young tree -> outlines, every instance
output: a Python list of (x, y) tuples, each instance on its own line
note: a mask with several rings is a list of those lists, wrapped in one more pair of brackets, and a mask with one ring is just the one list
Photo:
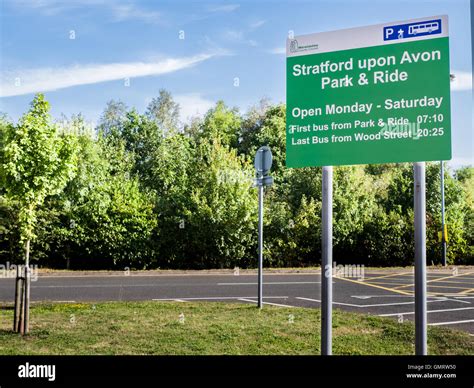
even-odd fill
[[(37, 94), (31, 104), (31, 108), (20, 120), (17, 126), (9, 125), (2, 135), (2, 147), (0, 165), (0, 178), (7, 197), (15, 201), (19, 205), (18, 219), (21, 243), (24, 244), (26, 270), (28, 271), (30, 252), (30, 243), (35, 237), (35, 227), (38, 207), (42, 205), (47, 196), (59, 193), (74, 175), (76, 154), (74, 137), (59, 133), (56, 126), (52, 124), (49, 114), (49, 104), (42, 94)], [(26, 318), (25, 327), (28, 332), (28, 323)], [(28, 309), (28, 301), (26, 301), (26, 317)]]
[(176, 131), (179, 127), (179, 117), (180, 109), (179, 104), (174, 101), (170, 92), (164, 89), (160, 89), (158, 97), (152, 99), (147, 108), (146, 115), (148, 119), (156, 123), (161, 130), (165, 133)]
[(188, 257), (193, 258), (193, 266), (199, 268), (230, 268), (236, 265), (248, 265), (245, 258), (254, 242), (257, 216), (257, 194), (255, 189), (251, 187), (254, 167), (234, 150), (222, 144), (217, 140), (201, 143), (196, 150), (195, 158), (189, 169), (188, 207), (184, 215), (186, 233), (190, 233), (187, 243)]
[(111, 100), (107, 102), (106, 107), (100, 118), (98, 129), (99, 133), (105, 136), (116, 134), (120, 129), (126, 119), (126, 115), (128, 110), (126, 104), (120, 101)]
[(258, 148), (263, 145), (267, 145), (271, 148), (273, 156), (272, 174), (278, 183), (285, 164), (286, 144), (286, 110), (285, 105), (281, 104), (280, 105), (268, 106), (267, 102), (263, 100), (258, 108), (250, 110), (243, 121), (239, 138), (239, 152), (247, 155), (253, 159)]
[(241, 118), (237, 109), (238, 108), (228, 108), (223, 101), (218, 101), (215, 107), (210, 109), (207, 113), (201, 126), (201, 130), (197, 137), (198, 137), (197, 142), (212, 142), (217, 139), (222, 145), (231, 147), (232, 148), (237, 148), (240, 126), (241, 128)]

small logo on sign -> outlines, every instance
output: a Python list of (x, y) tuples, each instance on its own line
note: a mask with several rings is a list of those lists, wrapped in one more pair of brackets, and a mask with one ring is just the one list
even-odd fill
[(296, 52), (298, 49), (298, 43), (296, 39), (292, 39), (294, 40), (291, 40), (290, 45), (290, 52)]
[(289, 50), (292, 54), (293, 53), (297, 52), (313, 50), (317, 50), (319, 48), (319, 44), (300, 45), (296, 39), (293, 39), (290, 41)]
[(442, 24), (441, 19), (434, 19), (436, 20), (431, 20), (413, 23), (403, 24), (384, 27), (383, 32), (384, 36), (383, 37), (385, 41), (412, 38), (422, 36), (440, 34), (442, 33)]

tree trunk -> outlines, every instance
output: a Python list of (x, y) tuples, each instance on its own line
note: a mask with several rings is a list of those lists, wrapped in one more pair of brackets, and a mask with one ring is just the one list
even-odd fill
[(30, 313), (29, 309), (30, 305), (30, 279), (31, 279), (29, 266), (27, 265), (25, 268), (25, 278), (24, 282), (25, 302), (24, 323), (24, 331), (23, 329), (24, 334), (28, 334), (29, 332), (29, 319)]
[(30, 271), (29, 267), (30, 247), (30, 239), (28, 239), (26, 243), (25, 256), (25, 277), (24, 284), (25, 284), (24, 288), (25, 298), (24, 296), (25, 301), (24, 314), (24, 327), (23, 334), (29, 334), (29, 318), (30, 296)]
[(18, 264), (16, 270), (15, 293), (14, 315), (13, 328), (13, 332), (20, 332), (20, 321), (21, 303), (23, 283), (22, 274), (22, 266)]
[(22, 280), (21, 283), (21, 289), (20, 296), (21, 294), (20, 301), (20, 309), (19, 324), (18, 322), (19, 327), (19, 331), (21, 335), (24, 335), (24, 331), (25, 305), (25, 281), (24, 272), (26, 267), (23, 267), (21, 273)]

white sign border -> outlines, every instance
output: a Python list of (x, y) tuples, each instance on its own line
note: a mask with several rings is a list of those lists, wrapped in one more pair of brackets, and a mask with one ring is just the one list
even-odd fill
[[(323, 32), (296, 36), (292, 38), (288, 38), (286, 44), (286, 51), (287, 57), (292, 57), (331, 52), (383, 45), (402, 43), (445, 37), (448, 37), (448, 15), (441, 15), (407, 20), (354, 28)], [(442, 29), (441, 33), (400, 39), (388, 40), (384, 40), (384, 27), (428, 21), (428, 20), (441, 19)], [(291, 43), (296, 40), (300, 51), (291, 51)]]

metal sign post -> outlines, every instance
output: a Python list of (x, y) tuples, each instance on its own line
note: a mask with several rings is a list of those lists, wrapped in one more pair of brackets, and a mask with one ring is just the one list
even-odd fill
[(263, 306), (263, 225), (264, 201), (263, 203), (264, 195), (264, 186), (269, 186), (273, 184), (273, 178), (268, 175), (272, 164), (272, 154), (270, 149), (267, 145), (259, 148), (256, 154), (255, 159), (256, 178), (255, 183), (258, 188), (258, 245), (258, 301), (257, 306), (260, 310)]
[(416, 355), (427, 355), (427, 303), (426, 296), (427, 292), (426, 279), (426, 198), (425, 175), (425, 162), (414, 163), (414, 183), (415, 237), (415, 351)]
[(441, 168), (440, 167), (441, 189), (441, 214), (442, 218), (441, 223), (442, 232), (441, 230), (442, 253), (442, 265), (446, 267), (447, 261), (446, 263), (447, 245), (447, 239), (445, 225), (445, 206), (444, 173), (444, 162), (442, 161), (440, 162)]
[(258, 238), (258, 251), (259, 249), (258, 258), (258, 308), (263, 308), (263, 210), (264, 212), (263, 205), (263, 200), (264, 192), (263, 185), (259, 185), (258, 188), (259, 195), (258, 200), (259, 211), (258, 228), (259, 237)]
[(332, 226), (333, 182), (333, 166), (324, 166), (322, 170), (322, 248), (321, 283), (322, 287), (321, 292), (321, 301), (322, 305), (321, 316), (321, 355), (332, 355)]

